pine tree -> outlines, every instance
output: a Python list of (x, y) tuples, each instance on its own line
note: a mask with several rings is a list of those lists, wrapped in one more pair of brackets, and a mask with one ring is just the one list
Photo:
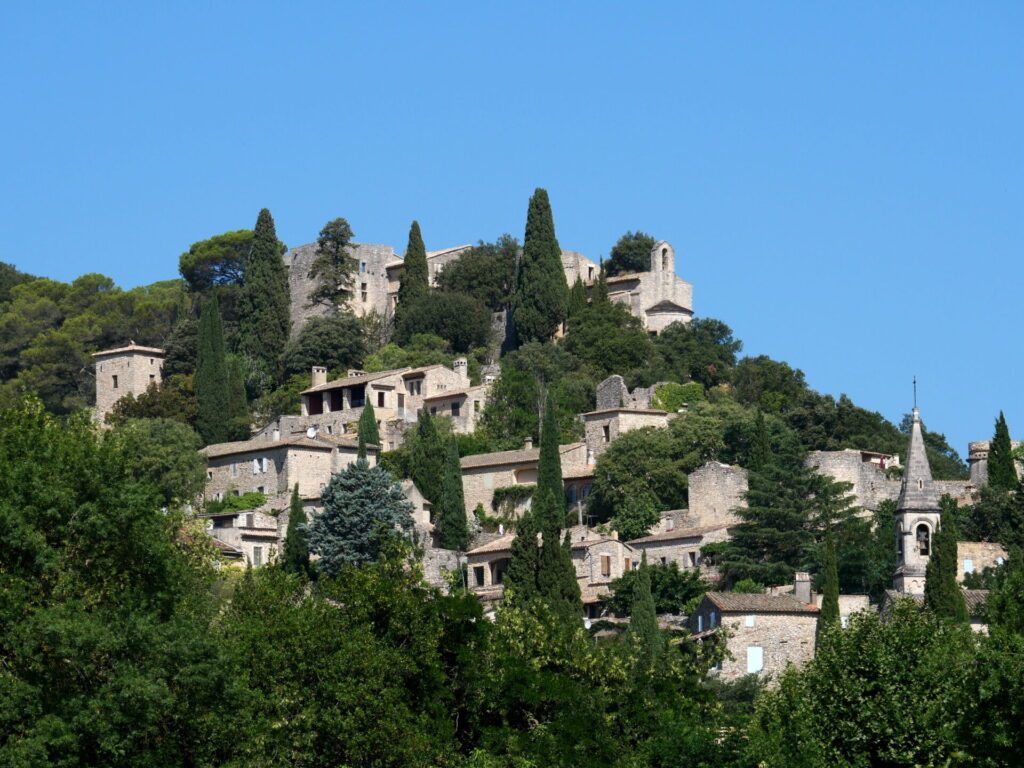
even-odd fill
[(518, 271), (513, 302), (513, 323), (516, 335), (520, 343), (549, 340), (567, 317), (568, 290), (561, 261), (561, 250), (556, 237), (554, 223), (547, 192), (539, 187), (531, 198), (528, 210), (523, 251)]
[(295, 573), (309, 574), (310, 569), (309, 550), (307, 538), (307, 518), (299, 494), (297, 483), (292, 493), (289, 509), (289, 516), (286, 537), (284, 544), (281, 565), (284, 570)]
[(415, 437), (410, 448), (409, 465), (410, 477), (425, 498), (433, 504), (440, 503), (442, 480), (444, 473), (445, 455), (444, 446), (431, 414), (427, 408), (423, 408), (419, 415)]
[(749, 469), (753, 471), (761, 471), (772, 462), (772, 451), (770, 438), (763, 412), (758, 409), (754, 433), (751, 441)]
[(831, 534), (826, 537), (825, 560), (823, 568), (822, 603), (819, 616), (819, 626), (824, 627), (838, 624), (840, 617), (838, 568), (835, 538)]
[(577, 278), (570, 290), (567, 308), (567, 318), (571, 319), (587, 306), (587, 291), (581, 277), (577, 275)]
[(267, 209), (261, 209), (254, 232), (252, 247), (246, 260), (244, 282), (239, 300), (238, 315), (239, 349), (249, 357), (262, 362), (267, 370), (276, 374), (279, 357), (288, 340), (290, 325), (288, 279), (275, 229), (273, 218)]
[(1008, 428), (1003, 412), (1001, 410), (995, 425), (995, 433), (990, 445), (987, 467), (988, 479), (988, 485), (992, 488), (1004, 491), (1014, 490), (1017, 486), (1018, 480), (1012, 450), (1012, 445)]
[(440, 548), (463, 551), (469, 542), (469, 531), (465, 508), (465, 504), (460, 463), (456, 439), (449, 439), (440, 501), (436, 508), (435, 523), (435, 534)]
[(924, 600), (926, 606), (935, 614), (952, 620), (959, 623), (967, 623), (968, 616), (963, 593), (956, 579), (957, 569), (957, 530), (955, 520), (955, 505), (950, 505), (944, 497), (944, 507), (939, 530), (933, 536), (931, 554), (926, 568)]
[(309, 297), (310, 305), (322, 304), (336, 311), (344, 306), (352, 294), (353, 277), (357, 266), (356, 259), (351, 255), (350, 246), (354, 234), (347, 220), (343, 218), (337, 218), (324, 225), (318, 236), (316, 256), (310, 267), (308, 276), (315, 281), (315, 286)]
[(386, 540), (401, 535), (411, 529), (413, 507), (389, 473), (380, 466), (370, 467), (366, 459), (362, 457), (333, 476), (323, 494), (323, 512), (315, 517), (308, 527), (310, 551), (320, 555), (317, 570), (334, 577), (346, 563), (357, 565), (376, 561)]
[(655, 662), (665, 649), (664, 640), (658, 625), (655, 604), (652, 594), (650, 572), (648, 568), (646, 552), (644, 552), (634, 582), (630, 613), (629, 638), (637, 648), (644, 662), (648, 664)]
[(362, 457), (366, 457), (366, 445), (375, 445), (379, 447), (380, 443), (379, 432), (372, 403), (367, 398), (358, 422), (358, 455)]
[(410, 229), (407, 247), (404, 258), (404, 265), (397, 298), (398, 313), (402, 312), (403, 305), (408, 307), (429, 293), (429, 279), (426, 252), (419, 225), (417, 221), (413, 221)]
[(231, 438), (230, 419), (231, 412), (229, 386), (219, 305), (216, 294), (203, 305), (201, 312), (196, 370), (193, 383), (197, 404), (196, 428), (206, 445), (225, 442)]

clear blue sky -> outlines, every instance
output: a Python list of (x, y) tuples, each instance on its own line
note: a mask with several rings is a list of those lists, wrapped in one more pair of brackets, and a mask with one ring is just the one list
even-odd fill
[(1024, 287), (1024, 5), (1017, 3), (701, 4), (547, 3), (198, 4), (6, 3), (0, 11), (0, 161), (0, 258), (32, 272), (62, 279), (101, 270), (126, 287), (175, 276), (178, 255), (192, 242), (228, 229), (251, 227), (261, 206), (272, 209), (281, 238), (290, 245), (311, 241), (324, 221), (342, 214), (362, 241), (404, 245), (410, 219), (420, 220), (429, 249), (494, 237), (507, 231), (521, 237), (528, 197), (536, 185), (550, 190), (560, 244), (598, 258), (627, 229), (643, 229), (676, 245), (679, 273), (694, 283), (696, 312), (729, 322), (750, 354), (766, 353), (804, 369), (812, 386), (898, 418), (911, 404), (911, 376), (918, 375), (923, 417), (964, 455), (968, 439), (990, 436), (996, 411), (1005, 408), (1014, 436), (1024, 436), (1020, 297)]

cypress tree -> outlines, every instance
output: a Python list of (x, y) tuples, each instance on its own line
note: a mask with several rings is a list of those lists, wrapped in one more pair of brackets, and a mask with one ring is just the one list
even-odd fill
[(819, 616), (819, 626), (823, 628), (837, 624), (840, 618), (839, 601), (839, 584), (836, 545), (834, 536), (829, 534), (826, 539), (826, 544), (822, 590), (823, 598)]
[(252, 246), (245, 264), (245, 275), (238, 306), (239, 348), (244, 354), (263, 363), (268, 371), (277, 372), (280, 354), (288, 340), (290, 327), (288, 279), (276, 233), (274, 222), (269, 210), (262, 208), (257, 219)]
[(561, 261), (561, 250), (556, 237), (553, 217), (547, 192), (538, 187), (531, 198), (528, 209), (523, 251), (517, 275), (512, 317), (516, 336), (520, 342), (549, 340), (566, 318), (568, 299), (568, 290)]
[(298, 484), (296, 484), (292, 493), (289, 509), (289, 518), (281, 565), (284, 570), (295, 573), (309, 573), (310, 568), (309, 551), (307, 536), (307, 518), (298, 491)]
[(1018, 480), (1012, 452), (1012, 446), (1008, 427), (1003, 412), (1001, 411), (996, 421), (994, 436), (991, 442), (987, 466), (988, 470), (988, 485), (993, 488), (1009, 492), (1017, 487)]
[(580, 276), (578, 276), (570, 290), (567, 308), (567, 317), (570, 319), (587, 307), (587, 295), (586, 288)]
[(541, 425), (537, 484), (535, 498), (543, 491), (549, 491), (554, 499), (560, 503), (547, 507), (552, 519), (541, 516), (538, 521), (544, 530), (550, 528), (559, 532), (565, 523), (564, 488), (560, 459), (559, 430), (554, 405), (553, 395), (549, 389), (546, 397), (545, 408)]
[(600, 263), (598, 278), (594, 285), (591, 298), (592, 305), (599, 305), (609, 303), (609, 295), (606, 270), (602, 259)]
[(427, 500), (434, 504), (440, 503), (442, 479), (444, 472), (445, 457), (444, 446), (438, 433), (432, 416), (427, 408), (423, 408), (418, 419), (415, 438), (412, 442), (409, 459), (410, 477)]
[(366, 456), (366, 445), (380, 445), (380, 439), (373, 406), (369, 399), (367, 399), (364, 406), (358, 422), (358, 454), (361, 458)]
[(539, 529), (534, 504), (515, 523), (516, 534), (511, 546), (510, 562), (504, 578), (505, 592), (505, 599), (510, 605), (526, 606), (538, 596), (537, 574), (540, 566), (540, 548), (538, 544)]
[(963, 593), (956, 579), (957, 565), (957, 532), (954, 515), (954, 509), (944, 500), (941, 528), (933, 536), (931, 555), (927, 565), (924, 598), (925, 605), (935, 614), (965, 624), (968, 620), (967, 611)]
[(751, 443), (749, 469), (753, 471), (762, 471), (772, 462), (772, 452), (770, 438), (763, 412), (758, 410), (755, 424), (755, 428)]
[(222, 326), (217, 296), (213, 295), (201, 309), (196, 371), (193, 384), (197, 403), (196, 428), (206, 445), (230, 440), (230, 395)]
[(429, 290), (429, 279), (426, 252), (419, 225), (417, 221), (413, 221), (410, 229), (407, 247), (404, 258), (404, 265), (397, 298), (398, 313), (402, 312), (403, 305), (407, 307), (426, 295)]
[(648, 568), (646, 552), (644, 552), (633, 586), (628, 636), (637, 648), (643, 660), (648, 663), (656, 661), (664, 649), (664, 641), (658, 626), (655, 604), (652, 594), (650, 572)]
[(437, 513), (435, 517), (435, 531), (438, 543), (441, 548), (461, 551), (465, 549), (469, 540), (469, 532), (466, 514), (460, 463), (456, 440), (452, 438), (448, 442), (444, 475), (442, 483), (440, 502), (437, 507)]
[(248, 438), (251, 432), (251, 416), (248, 405), (242, 361), (236, 356), (228, 356), (226, 362), (228, 381), (227, 387), (229, 408), (228, 415), (230, 440), (244, 440)]

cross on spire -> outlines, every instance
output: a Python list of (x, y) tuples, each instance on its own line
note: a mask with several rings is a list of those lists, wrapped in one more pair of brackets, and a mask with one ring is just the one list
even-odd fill
[(917, 386), (916, 375), (914, 375), (913, 380), (913, 392), (914, 408), (917, 409)]

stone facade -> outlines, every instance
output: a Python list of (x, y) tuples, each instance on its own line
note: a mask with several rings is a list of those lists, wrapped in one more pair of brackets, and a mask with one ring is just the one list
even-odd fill
[[(974, 486), (979, 487), (986, 485), (988, 478), (988, 458), (991, 441), (987, 440), (969, 442), (968, 448), (968, 461), (970, 473), (970, 481)], [(1018, 477), (1024, 477), (1024, 464), (1019, 460), (1015, 462)], [(1024, 441), (1011, 441), (1011, 447), (1015, 450), (1024, 445)]]
[(962, 582), (968, 573), (979, 573), (988, 568), (995, 568), (1002, 564), (1008, 556), (1004, 547), (997, 543), (991, 542), (976, 542), (960, 541), (957, 545), (957, 580)]
[(747, 471), (741, 467), (728, 465), (715, 461), (709, 461), (690, 474), (688, 478), (688, 488), (689, 520), (693, 526), (732, 525), (739, 521), (733, 510), (747, 507), (745, 495), (748, 490)]
[(104, 424), (107, 416), (121, 398), (131, 394), (137, 397), (145, 392), (150, 385), (160, 385), (162, 380), (162, 369), (165, 353), (163, 349), (141, 346), (133, 343), (124, 347), (97, 352), (92, 355), (94, 362), (96, 397), (95, 418), (98, 423)]
[(807, 465), (815, 467), (819, 472), (841, 482), (848, 482), (853, 486), (850, 492), (856, 498), (855, 505), (864, 510), (873, 511), (877, 510), (881, 502), (887, 500), (897, 501), (900, 489), (900, 481), (886, 478), (886, 469), (900, 466), (899, 457), (874, 452), (850, 449), (836, 451), (813, 451), (808, 454)]
[(701, 550), (703, 545), (728, 540), (728, 527), (720, 524), (700, 527), (673, 527), (628, 542), (634, 549), (647, 554), (648, 563), (666, 565), (674, 562), (680, 570), (705, 570)]
[(664, 240), (654, 246), (651, 253), (651, 271), (619, 275), (608, 279), (609, 298), (628, 307), (631, 313), (640, 319), (644, 328), (653, 334), (658, 334), (674, 322), (689, 322), (693, 315), (692, 285), (675, 274), (675, 252), (671, 245)]
[(584, 426), (586, 444), (592, 460), (602, 454), (615, 439), (627, 432), (646, 427), (665, 428), (671, 415), (662, 410), (617, 407), (609, 409), (589, 412), (581, 415)]
[(940, 526), (941, 509), (939, 492), (933, 481), (923, 439), (919, 410), (915, 407), (912, 412), (912, 423), (905, 470), (901, 482), (901, 489), (896, 511), (897, 567), (894, 576), (894, 588), (900, 593), (923, 594), (927, 564), (930, 558), (934, 536)]
[(209, 532), (215, 541), (222, 545), (219, 549), (223, 551), (233, 550), (239, 553), (243, 562), (253, 567), (259, 567), (273, 563), (283, 543), (283, 535), (278, 518), (265, 508), (250, 510), (208, 515)]
[(453, 430), (457, 433), (464, 434), (472, 433), (476, 428), (482, 414), (490, 388), (489, 383), (476, 386), (442, 392), (423, 398), (423, 407), (429, 408), (431, 415), (451, 418)]

